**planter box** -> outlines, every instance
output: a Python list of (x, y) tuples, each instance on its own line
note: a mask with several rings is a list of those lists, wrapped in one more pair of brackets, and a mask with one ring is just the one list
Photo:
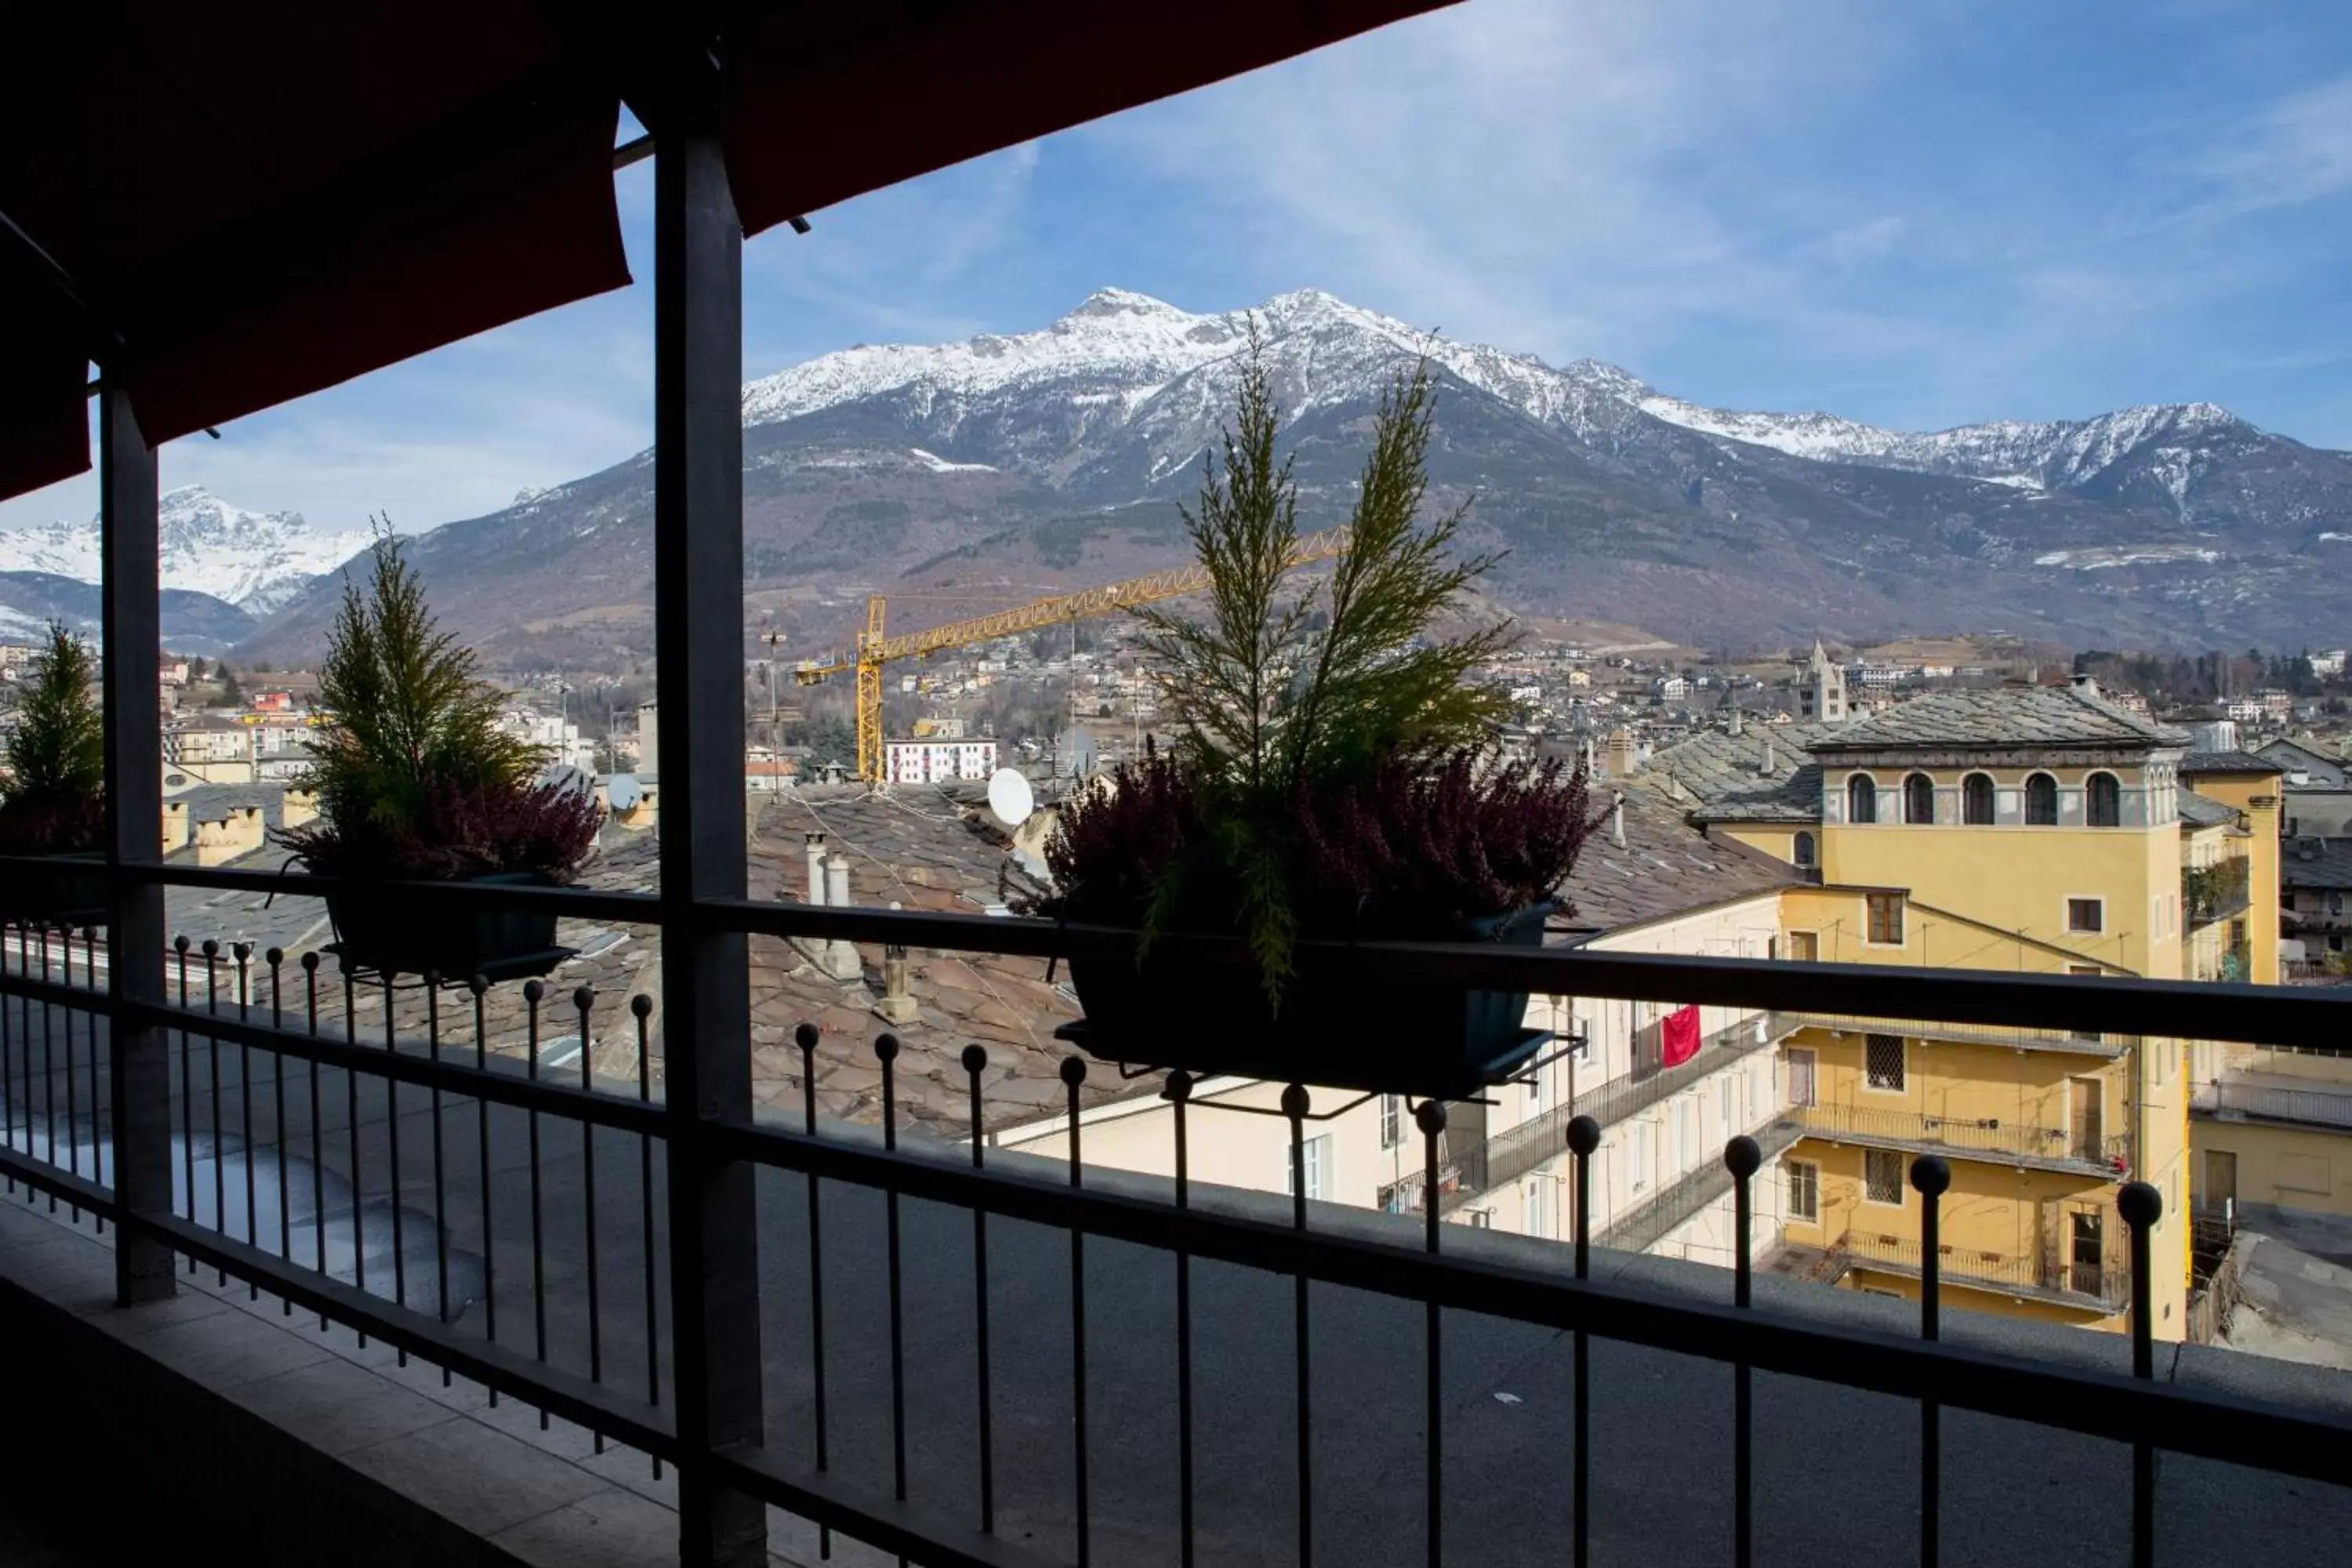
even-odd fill
[(110, 889), (103, 852), (79, 852), (42, 857), (39, 867), (12, 867), (0, 873), (0, 921), (37, 926), (67, 924), (77, 927), (103, 924), (108, 918)]
[[(1197, 1077), (1233, 1075), (1279, 1082), (1454, 1100), (1468, 1099), (1507, 1078), (1527, 1061), (1549, 1036), (1524, 1026), (1528, 993), (1388, 984), (1376, 975), (1292, 982), (1276, 1014), (1271, 1011), (1255, 972), (1185, 964), (1156, 956), (1143, 963), (1071, 960), (1071, 978), (1087, 1018), (1067, 1034), (1093, 1057), (1128, 1066), (1184, 1070)], [(1545, 902), (1511, 916), (1465, 922), (1456, 939), (1538, 947), (1552, 904)]]
[[(547, 973), (571, 954), (555, 944), (555, 912), (479, 908), (453, 912), (446, 901), (415, 895), (398, 883), (378, 889), (337, 890), (324, 896), (337, 940), (332, 949), (352, 968), (383, 973), (418, 975), (430, 972), (454, 984), (478, 973), (492, 979)], [(552, 886), (544, 878), (520, 871), (472, 879), (475, 883), (512, 886)]]

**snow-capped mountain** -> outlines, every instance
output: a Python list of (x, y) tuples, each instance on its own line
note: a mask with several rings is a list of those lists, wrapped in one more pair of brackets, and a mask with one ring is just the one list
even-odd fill
[[(2340, 638), (2352, 612), (2352, 458), (2260, 430), (2210, 404), (2133, 409), (2075, 421), (1992, 423), (1926, 435), (1885, 430), (1832, 415), (1727, 412), (1666, 395), (1621, 367), (1455, 342), (1314, 289), (1279, 295), (1250, 310), (1199, 314), (1132, 291), (1107, 288), (1040, 330), (933, 345), (860, 346), (824, 355), (745, 386), (744, 550), (764, 613), (810, 650), (831, 646), (868, 591), (965, 599), (988, 584), (1020, 593), (1106, 583), (1173, 563), (1184, 549), (1175, 507), (1198, 485), (1200, 456), (1230, 421), (1244, 351), (1255, 326), (1302, 487), (1302, 522), (1337, 521), (1350, 501), (1371, 414), (1397, 374), (1425, 357), (1437, 384), (1433, 501), (1472, 500), (1477, 544), (1507, 552), (1493, 584), (1502, 602), (1526, 611), (1630, 623), (1699, 644), (1996, 626), (2066, 643), (2265, 645)], [(411, 553), (451, 625), (491, 647), (583, 661), (619, 648), (639, 657), (651, 574), (652, 463), (645, 453), (600, 473), (520, 497), (508, 510), (417, 537)], [(263, 627), (255, 647), (297, 658), (321, 640), (333, 596), (319, 584)]]
[[(266, 616), (299, 594), (312, 578), (339, 567), (371, 542), (365, 530), (336, 532), (314, 529), (298, 512), (256, 512), (224, 502), (202, 487), (191, 485), (161, 497), (159, 519), (162, 586), (207, 595), (255, 616)], [(101, 541), (100, 522), (94, 520), (0, 531), (0, 572), (38, 572), (93, 584), (100, 578)]]

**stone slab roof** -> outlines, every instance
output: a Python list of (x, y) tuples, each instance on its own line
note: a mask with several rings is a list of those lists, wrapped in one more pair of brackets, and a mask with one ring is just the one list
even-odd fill
[(2330, 837), (2315, 839), (2302, 838), (2289, 841), (2282, 857), (2282, 885), (2287, 889), (2352, 889), (2352, 837)]
[(2179, 791), (2179, 812), (2183, 822), (2197, 827), (2226, 826), (2234, 822), (2239, 815), (2236, 808), (2200, 795), (2192, 790)]
[(2179, 771), (2183, 776), (2228, 773), (2245, 773), (2279, 775), (2287, 770), (2265, 757), (2242, 751), (2216, 752), (2207, 751), (2192, 751), (2186, 753), (2179, 765)]
[(2189, 738), (2180, 731), (2140, 718), (2077, 688), (2004, 687), (1986, 689), (1944, 691), (1918, 697), (1842, 728), (1811, 746), (1816, 752), (1920, 748), (2049, 746), (2185, 747)]
[(1646, 921), (1801, 881), (1794, 868), (1728, 840), (1710, 837), (1686, 820), (1685, 813), (1656, 786), (1638, 782), (1623, 795), (1624, 845), (1615, 843), (1608, 818), (1585, 842), (1573, 874), (1563, 889), (1574, 908), (1563, 922), (1575, 928), (1605, 930)]

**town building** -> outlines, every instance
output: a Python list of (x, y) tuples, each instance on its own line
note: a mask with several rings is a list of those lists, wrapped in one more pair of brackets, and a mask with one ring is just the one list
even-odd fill
[(1799, 718), (1818, 722), (1841, 723), (1848, 718), (1845, 670), (1832, 659), (1818, 639), (1799, 685)]
[(169, 792), (198, 784), (249, 784), (256, 781), (254, 728), (236, 720), (208, 715), (184, 720), (163, 729), (162, 739), (164, 789)]
[(961, 739), (957, 740), (909, 739), (884, 741), (885, 779), (891, 784), (927, 784), (953, 779), (985, 779), (996, 767), (996, 742), (992, 740)]

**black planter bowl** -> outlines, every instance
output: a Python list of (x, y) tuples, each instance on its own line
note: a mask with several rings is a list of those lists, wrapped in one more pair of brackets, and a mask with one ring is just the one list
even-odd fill
[[(1070, 972), (1086, 1019), (1059, 1032), (1095, 1058), (1128, 1067), (1182, 1070), (1196, 1077), (1237, 1076), (1271, 1081), (1447, 1100), (1466, 1100), (1509, 1077), (1550, 1037), (1524, 1026), (1528, 993), (1386, 983), (1374, 974), (1292, 981), (1274, 1010), (1254, 972), (1171, 960), (1162, 952), (1143, 962), (1071, 959)], [(1454, 939), (1535, 948), (1554, 905), (1547, 901), (1512, 915), (1465, 921)]]
[(109, 916), (110, 887), (103, 852), (76, 852), (41, 857), (39, 865), (0, 868), (0, 921), (36, 926), (88, 926), (103, 924)]
[[(549, 911), (477, 908), (453, 911), (446, 900), (419, 895), (396, 882), (378, 888), (343, 888), (324, 896), (336, 940), (330, 948), (352, 969), (380, 973), (420, 975), (430, 973), (452, 984), (478, 973), (492, 980), (548, 973), (572, 953), (555, 943), (556, 913)], [(478, 885), (555, 886), (551, 880), (529, 872), (494, 874), (468, 879)]]

